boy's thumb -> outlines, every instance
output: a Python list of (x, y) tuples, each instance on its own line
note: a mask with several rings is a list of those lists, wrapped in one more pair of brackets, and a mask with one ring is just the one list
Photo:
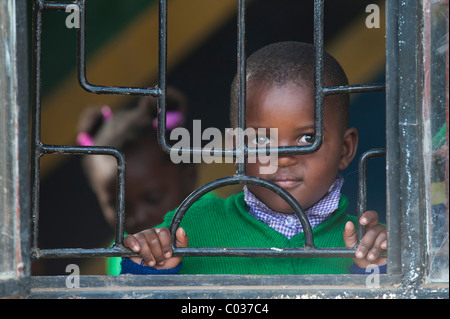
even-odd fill
[(182, 229), (181, 227), (177, 229), (176, 236), (176, 246), (181, 248), (185, 248), (188, 247), (189, 239), (183, 228)]
[(346, 223), (345, 228), (343, 234), (344, 244), (345, 242), (346, 247), (354, 247), (357, 243), (357, 235), (353, 223), (349, 221), (349, 222)]

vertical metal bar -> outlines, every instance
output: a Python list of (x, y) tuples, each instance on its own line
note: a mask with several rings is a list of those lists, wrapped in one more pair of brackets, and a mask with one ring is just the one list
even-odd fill
[[(361, 157), (358, 164), (358, 185), (357, 208), (357, 215), (358, 221), (367, 209), (367, 164), (369, 159), (376, 157), (381, 157), (385, 156), (385, 149), (371, 149), (373, 150), (366, 151)], [(358, 243), (360, 242), (365, 233), (365, 226), (358, 223), (357, 227), (357, 231)]]
[(126, 172), (126, 166), (124, 154), (118, 151), (113, 154), (117, 161), (117, 185), (116, 214), (116, 218), (115, 241), (115, 245), (121, 245), (123, 241), (124, 237), (125, 217), (125, 204)]
[(117, 245), (122, 243), (124, 238), (125, 214), (125, 180), (126, 182), (125, 173), (125, 158), (123, 154), (119, 152), (117, 152), (118, 155), (116, 156), (117, 162), (117, 173), (118, 183), (116, 193), (117, 191), (116, 208), (116, 219), (115, 240), (115, 244)]
[(79, 8), (80, 27), (78, 28), (77, 33), (77, 74), (79, 83), (81, 87), (88, 87), (86, 76), (86, 47), (85, 49), (86, 43), (86, 25), (85, 0), (80, 0), (78, 4)]
[(246, 164), (247, 156), (244, 138), (244, 131), (246, 127), (246, 63), (245, 40), (245, 14), (246, 0), (239, 0), (238, 5), (238, 23), (237, 28), (238, 32), (237, 37), (237, 62), (238, 84), (238, 123), (237, 150), (239, 150), (237, 158), (241, 160), (237, 164), (237, 174), (246, 175)]
[(398, 70), (399, 64), (398, 31), (398, 2), (394, 1), (390, 1), (386, 3), (386, 111), (386, 143), (387, 151), (386, 158), (387, 210), (387, 215), (386, 217), (389, 230), (388, 259), (388, 268), (390, 273), (401, 273), (401, 244), (401, 234), (400, 229), (401, 219), (399, 193), (400, 187), (399, 183), (400, 175), (399, 165), (400, 149), (400, 140), (398, 127), (399, 119), (399, 74)]
[(167, 6), (167, 0), (160, 0), (159, 5), (159, 46), (158, 57), (159, 61), (158, 76), (158, 86), (160, 91), (160, 95), (157, 102), (158, 116), (158, 141), (161, 148), (167, 152), (169, 152), (170, 148), (165, 138), (166, 126), (166, 81), (167, 59), (167, 21), (168, 17)]
[(323, 141), (323, 117), (324, 97), (323, 64), (324, 29), (324, 0), (314, 0), (314, 36), (315, 58), (314, 86), (315, 108), (314, 119), (315, 117), (315, 147), (319, 148)]
[(34, 114), (32, 118), (32, 205), (33, 231), (33, 248), (37, 249), (38, 245), (39, 227), (38, 228), (39, 212), (40, 176), (40, 158), (42, 154), (40, 141), (41, 137), (41, 64), (42, 42), (42, 2), (38, 0), (33, 2), (33, 15), (32, 22), (33, 34), (32, 45), (33, 49), (32, 56), (32, 62), (34, 74), (32, 85), (33, 99), (33, 106)]

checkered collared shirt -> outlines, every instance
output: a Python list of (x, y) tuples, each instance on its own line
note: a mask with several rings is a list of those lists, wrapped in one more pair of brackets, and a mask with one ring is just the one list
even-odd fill
[[(297, 234), (303, 232), (303, 229), (299, 219), (295, 214), (280, 213), (272, 210), (252, 194), (245, 185), (244, 190), (244, 198), (249, 208), (249, 214), (290, 239)], [(343, 177), (339, 175), (326, 195), (317, 203), (305, 211), (307, 217), (310, 223), (312, 228), (314, 228), (328, 218), (338, 207), (341, 193), (340, 191), (344, 181)]]

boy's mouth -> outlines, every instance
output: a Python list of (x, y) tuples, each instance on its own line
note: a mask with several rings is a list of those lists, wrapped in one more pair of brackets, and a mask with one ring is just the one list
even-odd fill
[(304, 182), (303, 181), (303, 180), (298, 178), (294, 176), (279, 176), (273, 178), (272, 181), (274, 183), (286, 190), (291, 189), (297, 187)]

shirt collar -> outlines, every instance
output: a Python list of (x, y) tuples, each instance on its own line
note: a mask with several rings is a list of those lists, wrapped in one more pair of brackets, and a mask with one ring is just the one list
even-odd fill
[[(249, 208), (249, 214), (286, 236), (286, 237), (290, 238), (298, 233), (303, 232), (303, 229), (299, 220), (296, 215), (277, 212), (271, 209), (250, 192), (247, 186), (244, 186), (244, 199)], [(345, 179), (339, 174), (336, 179), (325, 196), (310, 208), (305, 211), (305, 213), (310, 223), (312, 228), (318, 225), (330, 216), (338, 207), (341, 194), (341, 190), (344, 180)]]

